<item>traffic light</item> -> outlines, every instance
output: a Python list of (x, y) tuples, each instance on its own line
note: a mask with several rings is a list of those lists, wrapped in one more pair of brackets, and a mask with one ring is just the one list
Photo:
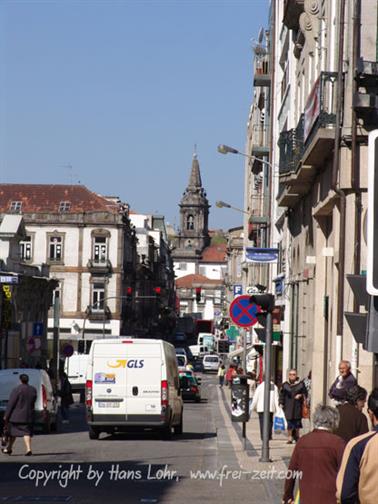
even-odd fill
[(159, 298), (160, 298), (161, 294), (161, 289), (162, 291), (161, 287), (155, 287), (154, 289), (156, 297)]
[(126, 292), (126, 301), (130, 302), (132, 301), (132, 297), (133, 291), (132, 287), (127, 287)]
[(218, 343), (218, 353), (229, 353), (229, 344), (228, 340), (219, 340)]
[(199, 287), (197, 287), (195, 291), (196, 293), (196, 301), (198, 304), (201, 300), (201, 288)]
[(259, 306), (260, 306), (262, 311), (267, 312), (272, 312), (274, 308), (275, 302), (275, 298), (273, 294), (255, 294), (251, 296), (250, 297), (250, 303), (254, 303)]
[(378, 232), (376, 232), (378, 224), (378, 129), (369, 132), (368, 145), (368, 211), (367, 216), (368, 220), (367, 233), (367, 292), (373, 296), (378, 296)]

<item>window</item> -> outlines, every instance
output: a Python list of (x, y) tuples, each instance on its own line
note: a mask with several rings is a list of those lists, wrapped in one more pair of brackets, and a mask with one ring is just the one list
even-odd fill
[(192, 215), (188, 215), (187, 220), (187, 230), (194, 230), (194, 216)]
[(71, 207), (71, 202), (67, 201), (61, 201), (59, 205), (59, 212), (62, 213), (69, 212), (69, 211)]
[(49, 240), (49, 253), (48, 257), (50, 261), (61, 261), (62, 259), (62, 248), (63, 242), (62, 237), (58, 236), (51, 236)]
[(94, 238), (93, 251), (93, 259), (95, 263), (105, 263), (107, 260), (107, 237), (98, 236)]
[(206, 266), (200, 266), (199, 269), (199, 274), (202, 275), (206, 276)]
[(102, 311), (104, 310), (104, 306), (105, 290), (104, 284), (96, 283), (94, 285), (93, 283), (92, 296), (92, 311)]
[(187, 270), (187, 263), (180, 263), (179, 265), (179, 269), (185, 271)]
[(28, 235), (25, 239), (20, 242), (20, 257), (21, 261), (31, 261), (32, 259), (32, 244), (31, 237), (29, 236)]
[(22, 202), (20, 201), (12, 201), (10, 205), (9, 211), (12, 213), (20, 213), (21, 211), (22, 206)]

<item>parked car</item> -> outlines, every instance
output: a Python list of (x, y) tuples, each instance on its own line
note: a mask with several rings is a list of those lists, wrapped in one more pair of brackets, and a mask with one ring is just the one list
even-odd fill
[(98, 439), (101, 432), (111, 433), (128, 431), (136, 427), (160, 430), (164, 438), (170, 438), (173, 428), (176, 435), (183, 433), (183, 403), (174, 347), (166, 341), (154, 339), (134, 339), (130, 337), (121, 337), (97, 340), (92, 343), (87, 370), (86, 395), (87, 418), (90, 439)]
[(210, 372), (217, 372), (220, 364), (220, 359), (218, 355), (210, 354), (203, 356), (203, 362), (202, 360), (203, 368), (203, 372), (205, 373), (209, 371)]
[(46, 371), (42, 369), (16, 368), (0, 370), (0, 416), (1, 424), (3, 424), (3, 418), (8, 402), (12, 390), (20, 384), (19, 375), (26, 374), (29, 378), (29, 384), (35, 387), (37, 391), (37, 397), (35, 405), (35, 420), (34, 425), (37, 429), (41, 429), (46, 433), (56, 430), (58, 405), (54, 395), (50, 379)]
[(189, 374), (190, 373), (180, 373), (180, 380), (182, 395), (183, 400), (193, 400), (196, 402), (201, 402), (201, 392), (200, 385), (197, 378), (193, 374)]

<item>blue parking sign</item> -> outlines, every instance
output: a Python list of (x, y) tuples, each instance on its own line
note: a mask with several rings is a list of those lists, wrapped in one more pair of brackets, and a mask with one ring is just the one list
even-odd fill
[(33, 323), (33, 327), (32, 336), (35, 337), (40, 337), (43, 335), (44, 325), (42, 322), (35, 322)]
[(242, 295), (242, 285), (234, 285), (234, 296), (237, 296)]

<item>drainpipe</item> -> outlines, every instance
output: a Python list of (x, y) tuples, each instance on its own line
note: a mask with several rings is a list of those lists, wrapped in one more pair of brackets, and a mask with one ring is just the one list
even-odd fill
[(345, 6), (345, 0), (340, 0), (338, 52), (338, 65), (337, 70), (338, 78), (338, 82), (336, 102), (336, 115), (335, 136), (331, 187), (339, 197), (340, 203), (339, 252), (338, 285), (337, 312), (336, 347), (336, 355), (342, 356), (343, 340), (344, 297), (345, 269), (345, 238), (346, 216), (346, 197), (345, 192), (338, 187), (338, 176), (340, 164), (340, 147), (342, 120), (343, 92), (343, 64), (344, 42)]
[[(276, 14), (276, 3), (272, 1), (272, 13), (270, 29), (270, 45), (271, 49), (270, 56), (271, 83), (270, 88), (270, 112), (269, 116), (270, 132), (270, 151), (269, 160), (272, 164), (273, 129), (273, 116), (275, 95), (273, 86), (275, 75), (275, 56), (276, 52), (275, 48), (276, 42), (275, 26)], [(270, 166), (269, 189), (268, 187), (269, 195), (269, 210), (268, 214), (269, 224), (269, 232), (267, 238), (267, 246), (273, 246), (273, 224), (272, 220), (273, 214), (273, 193), (272, 195), (273, 188), (274, 172), (275, 168), (271, 163)], [(272, 277), (273, 265), (268, 265), (268, 276), (267, 280), (269, 284), (269, 288), (272, 288), (272, 284), (271, 277)]]
[[(351, 187), (355, 195), (355, 234), (354, 241), (355, 245), (354, 252), (354, 274), (359, 275), (361, 266), (361, 229), (362, 199), (360, 185), (360, 147), (357, 141), (357, 116), (355, 110), (352, 110), (352, 150), (351, 154), (352, 158)], [(361, 4), (360, 0), (354, 0), (353, 11), (353, 52), (352, 56), (353, 72), (353, 83), (352, 92), (354, 96), (357, 91), (356, 72), (358, 61), (360, 54), (360, 38), (361, 16)], [(352, 344), (352, 356), (351, 361), (353, 373), (356, 377), (359, 363), (358, 344), (353, 337)], [(354, 296), (353, 312), (359, 312), (359, 307), (358, 302)]]

